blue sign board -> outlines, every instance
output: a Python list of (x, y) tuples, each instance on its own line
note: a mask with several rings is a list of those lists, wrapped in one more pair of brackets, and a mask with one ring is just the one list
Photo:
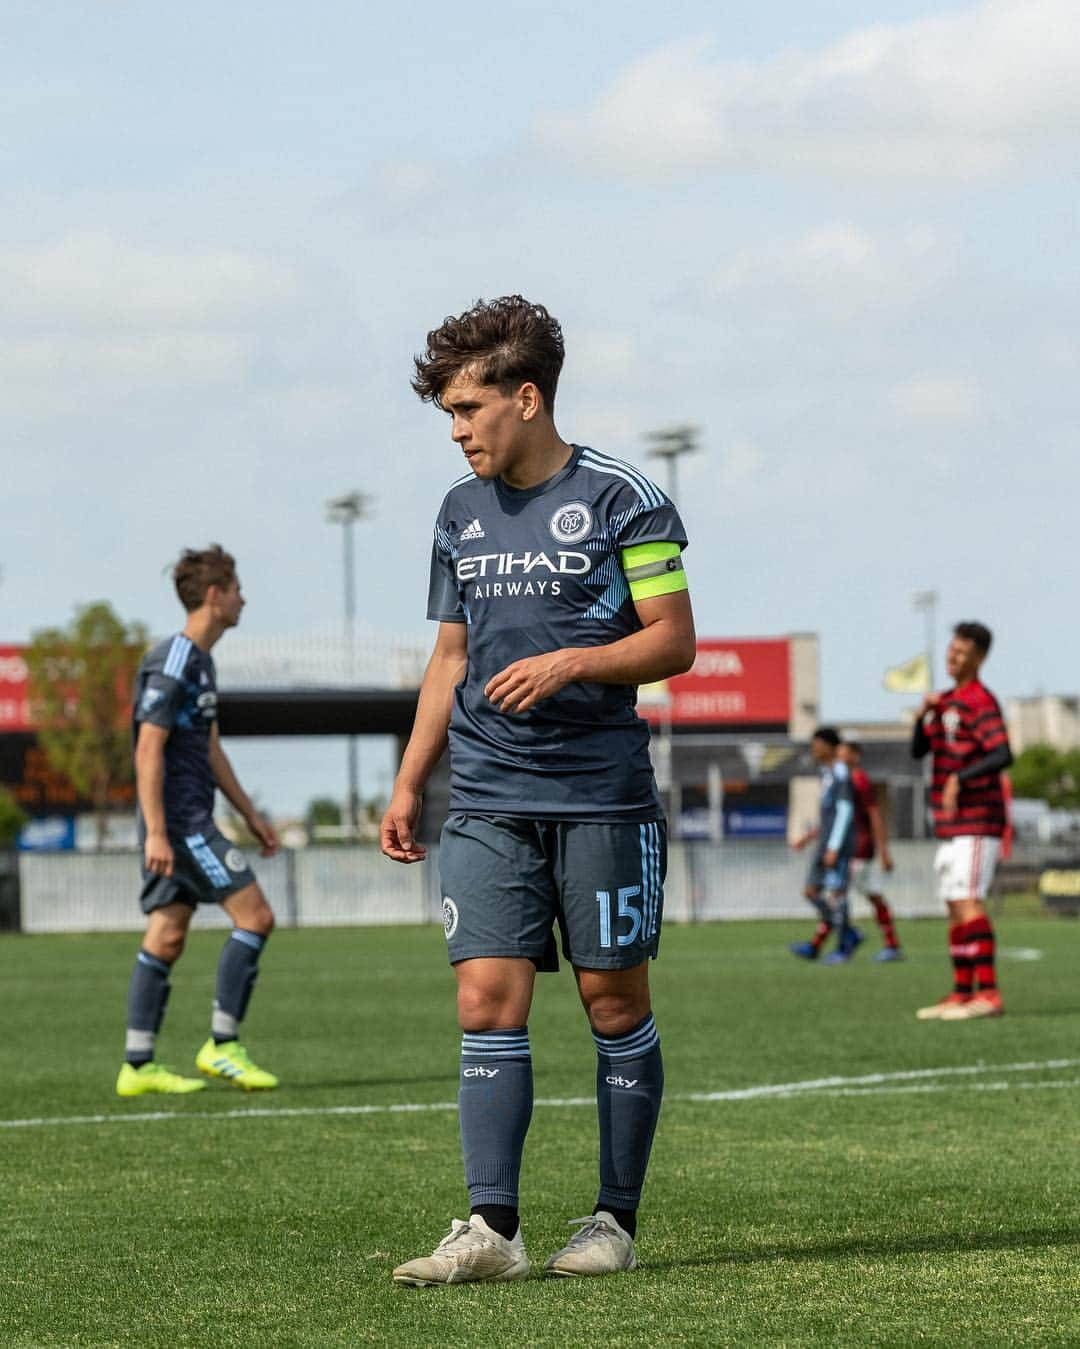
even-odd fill
[(724, 809), (724, 829), (726, 837), (741, 838), (784, 839), (787, 833), (787, 809), (781, 806), (739, 806)]
[(49, 816), (30, 820), (21, 830), (16, 844), (20, 851), (35, 851), (46, 852), (74, 850), (76, 839), (75, 821), (73, 817), (57, 816)]

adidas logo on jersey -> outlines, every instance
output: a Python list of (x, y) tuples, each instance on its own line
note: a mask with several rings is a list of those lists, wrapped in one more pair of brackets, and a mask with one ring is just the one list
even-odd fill
[(485, 533), (478, 519), (476, 517), (462, 532), (460, 536), (460, 542), (482, 539), (486, 537)]

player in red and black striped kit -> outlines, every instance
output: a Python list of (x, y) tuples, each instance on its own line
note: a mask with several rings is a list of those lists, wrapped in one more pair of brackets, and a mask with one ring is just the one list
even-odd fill
[(856, 891), (864, 897), (873, 909), (883, 943), (874, 960), (881, 963), (895, 962), (903, 958), (891, 911), (884, 897), (882, 875), (893, 871), (893, 863), (888, 844), (887, 826), (873, 784), (861, 767), (862, 749), (856, 741), (845, 739), (838, 749), (839, 758), (848, 765), (851, 775), (855, 809), (855, 847), (851, 880)]
[(979, 622), (958, 623), (946, 655), (947, 672), (954, 681), (952, 689), (926, 696), (915, 725), (911, 752), (917, 758), (933, 754), (932, 803), (936, 835), (941, 841), (935, 860), (939, 896), (946, 902), (951, 920), (949, 939), (954, 972), (954, 991), (942, 1000), (917, 1012), (918, 1019), (960, 1020), (1001, 1015), (1003, 1007), (995, 976), (993, 929), (984, 905), (1008, 821), (1001, 775), (1013, 761), (1006, 730), (997, 698), (979, 681), (979, 672), (992, 643), (992, 632)]

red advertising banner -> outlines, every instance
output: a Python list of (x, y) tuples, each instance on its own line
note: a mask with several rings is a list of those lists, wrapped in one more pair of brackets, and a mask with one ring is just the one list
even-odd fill
[(0, 645), (0, 732), (11, 731), (26, 731), (32, 729), (28, 685), (28, 672), (22, 647), (10, 645)]
[(644, 686), (639, 692), (638, 712), (652, 724), (713, 726), (757, 724), (787, 725), (791, 718), (790, 642), (786, 639), (700, 639), (692, 670), (654, 685)]

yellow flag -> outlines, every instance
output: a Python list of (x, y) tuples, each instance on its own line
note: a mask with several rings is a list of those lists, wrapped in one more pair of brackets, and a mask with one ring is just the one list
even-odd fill
[(899, 693), (925, 693), (930, 691), (931, 686), (929, 656), (924, 652), (904, 663), (886, 670), (883, 683), (886, 690)]

